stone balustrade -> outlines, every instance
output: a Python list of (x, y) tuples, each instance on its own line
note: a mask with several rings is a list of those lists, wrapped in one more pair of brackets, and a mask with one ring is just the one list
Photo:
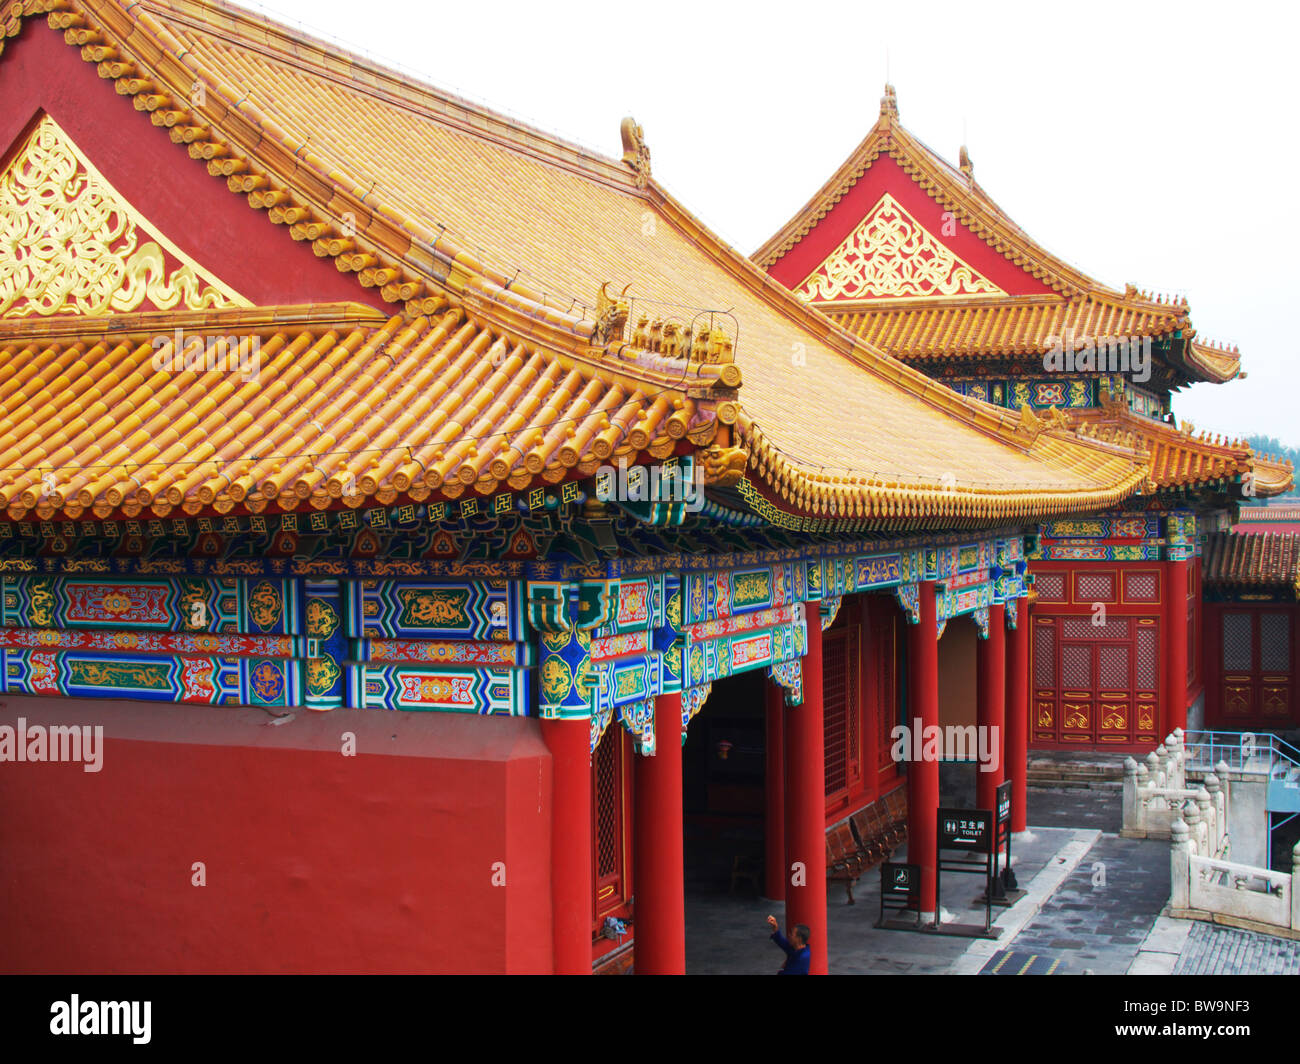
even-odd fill
[(1168, 915), (1181, 918), (1205, 919), (1300, 938), (1300, 842), (1292, 851), (1292, 873), (1284, 873), (1233, 862), (1199, 852), (1201, 838), (1214, 837), (1205, 821), (1206, 803), (1198, 802), (1195, 822), (1176, 819), (1171, 826), (1171, 901)]
[(1221, 856), (1226, 855), (1228, 843), (1228, 787), (1225, 764), (1220, 763), (1220, 773), (1209, 775), (1199, 786), (1189, 787), (1186, 774), (1186, 752), (1181, 729), (1177, 729), (1141, 762), (1126, 757), (1124, 764), (1122, 836), (1133, 838), (1169, 838), (1173, 822), (1181, 818), (1190, 824), (1201, 855)]

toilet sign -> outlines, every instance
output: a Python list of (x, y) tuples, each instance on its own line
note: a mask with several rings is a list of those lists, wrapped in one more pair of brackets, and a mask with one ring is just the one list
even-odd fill
[[(942, 876), (944, 872), (982, 875), (985, 879), (985, 935), (990, 933), (992, 924), (991, 903), (994, 863), (994, 811), (983, 809), (950, 809), (940, 808), (937, 813), (935, 914), (933, 928), (939, 931), (941, 924)], [(967, 859), (964, 854), (979, 854), (984, 860), (977, 863)], [(962, 858), (951, 856), (952, 851), (964, 851)], [(945, 850), (951, 855), (945, 859)]]
[(985, 810), (953, 810), (939, 809), (938, 814), (939, 838), (938, 844), (940, 849), (956, 849), (985, 854), (992, 854), (994, 836), (991, 811)]

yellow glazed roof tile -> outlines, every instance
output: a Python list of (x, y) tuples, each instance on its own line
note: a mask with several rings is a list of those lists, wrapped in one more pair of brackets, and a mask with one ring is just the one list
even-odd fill
[(1258, 454), (1247, 443), (1204, 432), (1196, 433), (1188, 423), (1180, 428), (1133, 412), (1115, 403), (1104, 402), (1101, 408), (1070, 411), (1068, 416), (1084, 435), (1132, 446), (1148, 453), (1151, 483), (1156, 488), (1190, 487), (1240, 479), (1251, 495), (1261, 497), (1275, 496), (1291, 489), (1293, 470), (1290, 462)]
[[(326, 321), (267, 331), (259, 391), (232, 384), (202, 402), (194, 381), (152, 379), (143, 349), (93, 333), (42, 338), (23, 325), (1, 339), (15, 367), (10, 390), (28, 400), (21, 421), (5, 420), (0, 502), (11, 514), (135, 509), (323, 505), (351, 475), (365, 497), (469, 490), (589, 472), (607, 454), (662, 454), (675, 441), (745, 449), (748, 475), (783, 506), (815, 515), (957, 523), (1086, 510), (1115, 503), (1142, 485), (1147, 468), (1131, 451), (962, 398), (832, 325), (708, 231), (653, 181), (640, 129), (625, 122), (623, 161), (601, 158), (223, 4), (25, 0), (24, 14), (40, 13), (143, 110), (169, 124), (173, 142), (274, 222), (399, 307), (393, 318), (330, 328)], [(77, 358), (105, 378), (106, 392), (77, 415), (79, 394), (62, 395), (60, 367)], [(40, 496), (42, 462), (68, 474), (54, 492)], [(208, 87), (203, 105), (188, 103), (195, 77)], [(205, 477), (200, 464), (214, 455), (227, 471)]]
[[(20, 336), (0, 323), (0, 504), (10, 518), (188, 513), (300, 508), (455, 497), (526, 487), (538, 478), (552, 483), (618, 453), (612, 435), (626, 450), (670, 451), (687, 432), (706, 424), (689, 395), (678, 410), (647, 385), (609, 380), (508, 341), (453, 310), (408, 320), (356, 305), (123, 315), (113, 318), (27, 323)], [(231, 334), (244, 337), (241, 346), (228, 350), (211, 342)], [(180, 369), (176, 360), (175, 329), (182, 331)]]

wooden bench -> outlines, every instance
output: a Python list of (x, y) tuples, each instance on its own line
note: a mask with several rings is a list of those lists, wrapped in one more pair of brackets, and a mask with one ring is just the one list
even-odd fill
[(863, 861), (847, 823), (838, 825), (826, 834), (826, 855), (827, 879), (833, 881), (841, 881), (845, 883), (848, 904), (854, 904), (853, 887), (865, 869)]

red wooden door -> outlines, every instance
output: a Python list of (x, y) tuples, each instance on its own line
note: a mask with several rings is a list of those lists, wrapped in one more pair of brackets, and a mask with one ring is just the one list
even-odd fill
[(1135, 744), (1155, 740), (1158, 721), (1158, 625), (1155, 618), (1112, 615), (1102, 623), (1094, 623), (1094, 616), (1048, 616), (1034, 616), (1032, 677), (1034, 694), (1033, 735), (1035, 742), (1068, 745)]
[(1223, 722), (1230, 727), (1278, 727), (1290, 722), (1293, 704), (1291, 667), (1293, 633), (1290, 612), (1262, 608), (1243, 610), (1224, 609), (1220, 615), (1219, 663)]

